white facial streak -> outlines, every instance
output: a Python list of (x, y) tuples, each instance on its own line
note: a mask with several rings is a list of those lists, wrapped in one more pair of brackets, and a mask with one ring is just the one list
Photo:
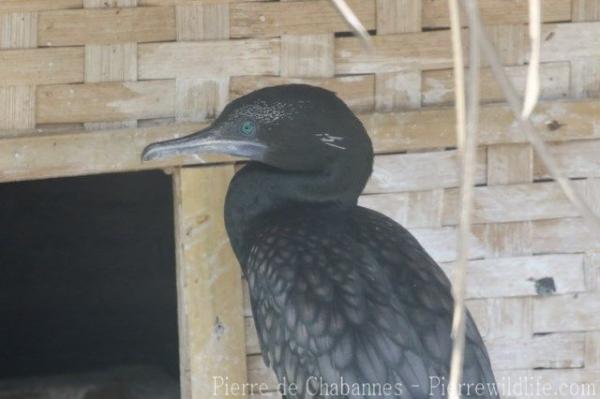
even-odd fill
[(335, 136), (333, 136), (327, 133), (319, 133), (314, 136), (319, 137), (320, 141), (321, 141), (325, 144), (332, 147), (344, 150), (346, 150), (346, 147), (343, 147), (334, 143), (337, 141), (343, 141), (344, 139), (343, 137)]

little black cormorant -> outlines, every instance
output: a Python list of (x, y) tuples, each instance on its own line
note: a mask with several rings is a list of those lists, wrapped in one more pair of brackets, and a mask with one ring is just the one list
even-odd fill
[[(217, 152), (248, 158), (250, 162), (235, 175), (229, 187), (225, 207), (225, 222), (230, 241), (248, 283), (255, 323), (265, 362), (273, 369), (286, 390), (286, 398), (421, 398), (446, 396), (452, 340), (450, 336), (453, 306), (450, 283), (440, 268), (408, 231), (388, 217), (357, 205), (357, 200), (372, 171), (373, 153), (371, 142), (361, 122), (333, 92), (306, 85), (284, 85), (257, 90), (230, 103), (210, 127), (187, 137), (149, 145), (144, 151), (143, 160), (164, 159), (175, 155)], [(494, 378), (487, 352), (472, 317), (468, 315), (466, 322), (466, 342), (462, 392), (464, 397), (495, 397)]]

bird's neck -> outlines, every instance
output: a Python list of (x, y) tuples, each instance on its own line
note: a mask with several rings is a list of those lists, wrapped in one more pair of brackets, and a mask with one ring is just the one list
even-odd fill
[(268, 221), (272, 215), (282, 209), (298, 207), (324, 206), (352, 207), (356, 205), (358, 197), (364, 187), (372, 169), (372, 154), (362, 159), (352, 158), (339, 160), (331, 163), (327, 170), (315, 172), (291, 172), (252, 162), (236, 173), (229, 187), (225, 207), (225, 220), (228, 234), (233, 248), (243, 268), (252, 243), (255, 231)]

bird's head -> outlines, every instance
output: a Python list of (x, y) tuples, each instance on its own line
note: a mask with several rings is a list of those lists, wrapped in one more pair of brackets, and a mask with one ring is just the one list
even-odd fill
[(321, 88), (305, 85), (283, 85), (258, 90), (237, 99), (230, 103), (213, 123), (205, 129), (182, 138), (151, 144), (144, 151), (142, 157), (143, 161), (161, 160), (180, 155), (216, 152), (242, 157), (285, 170), (296, 171), (311, 171), (322, 170), (335, 159), (361, 154), (372, 158), (371, 143), (360, 121), (334, 93)]

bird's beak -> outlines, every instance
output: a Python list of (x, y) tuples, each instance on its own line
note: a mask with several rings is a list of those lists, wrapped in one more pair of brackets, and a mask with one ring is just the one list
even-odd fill
[(142, 153), (142, 161), (164, 160), (178, 156), (211, 152), (211, 148), (214, 147), (219, 132), (211, 126), (205, 129), (181, 138), (173, 139), (154, 143), (147, 146)]
[(142, 161), (164, 160), (178, 156), (189, 155), (196, 155), (208, 153), (218, 153), (244, 157), (256, 160), (260, 159), (264, 151), (264, 146), (260, 143), (249, 140), (233, 139), (228, 139), (218, 127), (210, 126), (208, 128), (184, 137), (155, 143), (148, 145), (144, 150), (142, 154)]

